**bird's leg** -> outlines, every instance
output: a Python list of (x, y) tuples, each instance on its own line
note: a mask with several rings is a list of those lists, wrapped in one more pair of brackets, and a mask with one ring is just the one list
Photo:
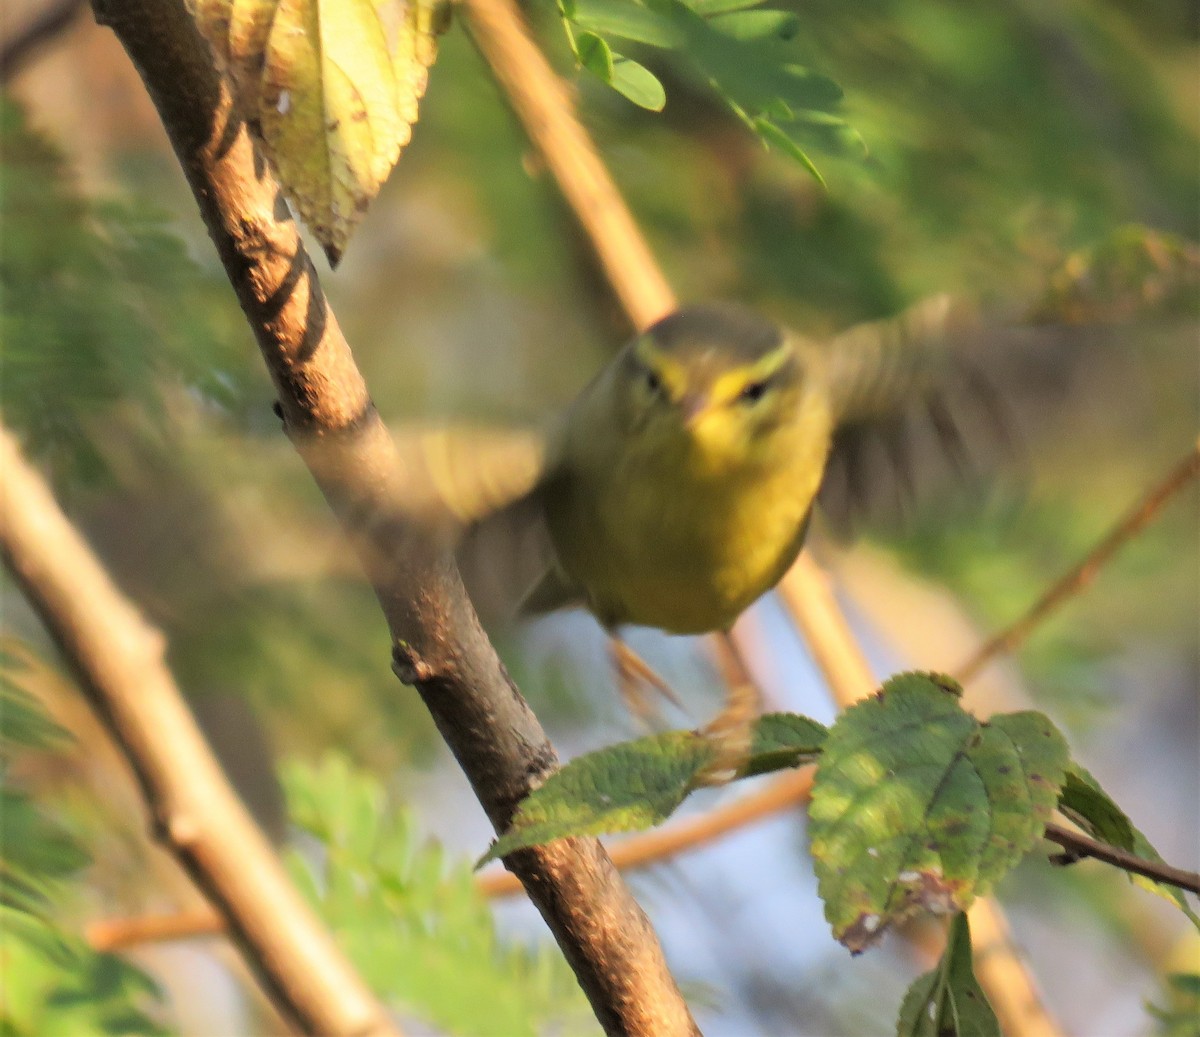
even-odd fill
[(750, 757), (755, 722), (761, 711), (761, 697), (758, 687), (752, 679), (730, 634), (724, 632), (715, 635), (718, 663), (727, 687), (726, 701), (722, 711), (700, 731), (708, 740), (714, 756), (695, 777), (696, 784), (721, 785), (734, 779)]
[(658, 713), (645, 693), (647, 687), (652, 688), (682, 710), (682, 703), (670, 685), (635, 652), (629, 647), (615, 630), (609, 629), (609, 645), (620, 693), (631, 713), (647, 726)]

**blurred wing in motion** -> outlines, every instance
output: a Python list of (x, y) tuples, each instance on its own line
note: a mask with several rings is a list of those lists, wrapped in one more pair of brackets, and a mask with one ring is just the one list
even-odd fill
[(1014, 445), (1011, 419), (991, 378), (984, 374), (989, 349), (1004, 349), (1004, 332), (984, 329), (970, 308), (944, 295), (921, 301), (894, 318), (858, 325), (826, 344), (826, 372), (836, 426), (826, 478), (820, 496), (822, 507), (836, 527), (847, 528), (863, 513), (885, 510), (907, 511), (916, 499), (929, 494), (947, 470), (961, 480), (973, 481), (995, 468), (996, 454), (1011, 453)]
[(515, 615), (522, 595), (550, 566), (554, 557), (537, 492), (545, 475), (547, 438), (541, 432), (472, 425), (409, 425), (392, 430), (399, 457), (401, 504), (405, 513), (442, 530), (454, 544), (459, 569), (476, 608), (491, 621), (510, 621)]
[(392, 429), (399, 459), (399, 485), (405, 511), (422, 518), (444, 523), (452, 528), (467, 527), (499, 511), (528, 494), (542, 478), (545, 454), (545, 438), (538, 432), (469, 425), (413, 426)]

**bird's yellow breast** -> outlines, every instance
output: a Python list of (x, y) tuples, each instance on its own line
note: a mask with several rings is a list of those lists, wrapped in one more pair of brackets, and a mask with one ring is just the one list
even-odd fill
[(577, 455), (545, 497), (545, 512), (559, 562), (567, 576), (582, 589), (592, 610), (607, 624), (630, 623), (653, 626), (677, 633), (695, 633), (725, 628), (751, 603), (778, 581), (799, 550), (812, 501), (822, 476), (828, 444), (827, 421), (797, 422), (787, 436), (753, 452), (724, 452), (717, 427), (709, 444), (701, 437), (683, 452), (635, 437), (613, 449), (604, 443), (576, 443)]

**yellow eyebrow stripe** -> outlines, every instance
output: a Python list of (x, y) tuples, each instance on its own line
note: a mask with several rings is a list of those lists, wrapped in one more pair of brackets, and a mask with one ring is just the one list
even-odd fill
[(687, 389), (687, 372), (684, 366), (675, 359), (664, 354), (657, 348), (651, 336), (645, 334), (635, 342), (634, 353), (639, 361), (658, 375), (671, 399), (679, 399)]
[(768, 379), (780, 369), (791, 355), (791, 345), (785, 342), (747, 367), (739, 368), (721, 375), (714, 383), (711, 395), (714, 403), (726, 403), (734, 399), (750, 384)]

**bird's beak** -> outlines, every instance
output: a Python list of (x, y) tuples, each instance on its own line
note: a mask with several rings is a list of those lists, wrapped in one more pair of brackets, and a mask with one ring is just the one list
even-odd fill
[(685, 427), (690, 428), (694, 427), (709, 407), (709, 400), (706, 394), (688, 392), (680, 399), (679, 404)]

